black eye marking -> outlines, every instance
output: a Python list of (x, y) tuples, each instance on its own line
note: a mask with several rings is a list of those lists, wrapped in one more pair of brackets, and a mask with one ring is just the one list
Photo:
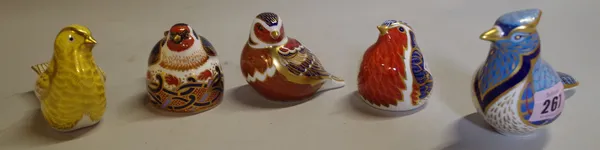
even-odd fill
[(263, 27), (259, 25), (258, 28), (260, 31), (264, 31), (265, 30), (264, 27)]
[(74, 41), (74, 37), (73, 39), (72, 35), (69, 35), (69, 41), (72, 41), (70, 42)]
[(179, 35), (185, 39), (189, 38), (190, 34), (190, 31), (188, 30), (184, 30), (184, 31), (179, 34)]
[(405, 32), (405, 29), (402, 27), (400, 27), (398, 28), (400, 32)]

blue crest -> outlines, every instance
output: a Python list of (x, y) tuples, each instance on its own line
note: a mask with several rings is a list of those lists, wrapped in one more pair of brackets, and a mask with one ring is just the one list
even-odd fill
[(536, 22), (540, 19), (541, 11), (542, 10), (536, 9), (524, 9), (526, 10), (521, 10), (507, 13), (499, 17), (495, 23), (495, 25), (497, 25), (504, 31), (504, 35), (502, 36), (505, 36), (511, 31), (515, 28), (524, 25), (529, 25), (533, 23), (538, 23)]

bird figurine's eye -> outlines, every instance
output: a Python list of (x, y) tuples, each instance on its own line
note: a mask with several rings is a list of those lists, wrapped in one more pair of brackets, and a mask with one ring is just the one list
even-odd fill
[(405, 29), (403, 27), (399, 27), (398, 30), (401, 32), (405, 32)]
[(524, 36), (528, 35), (527, 34), (519, 33), (515, 33), (512, 37), (512, 41), (516, 42), (520, 42), (520, 41), (524, 40)]
[(264, 27), (263, 27), (259, 25), (258, 27), (259, 31), (264, 31), (265, 30)]
[(71, 36), (73, 35), (69, 35), (69, 40), (70, 42), (74, 41), (74, 37)]

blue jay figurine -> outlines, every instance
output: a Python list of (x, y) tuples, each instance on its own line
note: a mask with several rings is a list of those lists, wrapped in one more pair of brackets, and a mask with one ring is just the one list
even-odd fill
[(528, 135), (537, 129), (553, 122), (560, 116), (565, 104), (565, 100), (575, 94), (575, 88), (579, 83), (570, 75), (555, 71), (548, 62), (544, 61), (540, 55), (541, 49), (540, 38), (536, 28), (540, 20), (542, 12), (538, 9), (525, 9), (504, 14), (497, 19), (493, 28), (480, 35), (481, 40), (491, 41), (491, 45), (488, 56), (484, 63), (477, 71), (473, 81), (474, 103), (477, 110), (492, 127), (498, 132), (505, 135)]

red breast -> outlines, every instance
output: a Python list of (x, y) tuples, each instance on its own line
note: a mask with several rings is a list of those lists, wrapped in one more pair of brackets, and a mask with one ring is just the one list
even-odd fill
[(404, 80), (406, 79), (407, 73), (405, 69), (406, 65), (402, 58), (410, 59), (410, 56), (404, 56), (403, 49), (408, 47), (408, 42), (405, 34), (390, 29), (389, 34), (381, 35), (375, 44), (368, 48), (363, 57), (358, 77), (358, 91), (366, 100), (376, 105), (382, 105), (387, 107), (391, 105), (397, 105), (399, 101), (405, 100), (402, 91), (404, 91), (408, 88)]

